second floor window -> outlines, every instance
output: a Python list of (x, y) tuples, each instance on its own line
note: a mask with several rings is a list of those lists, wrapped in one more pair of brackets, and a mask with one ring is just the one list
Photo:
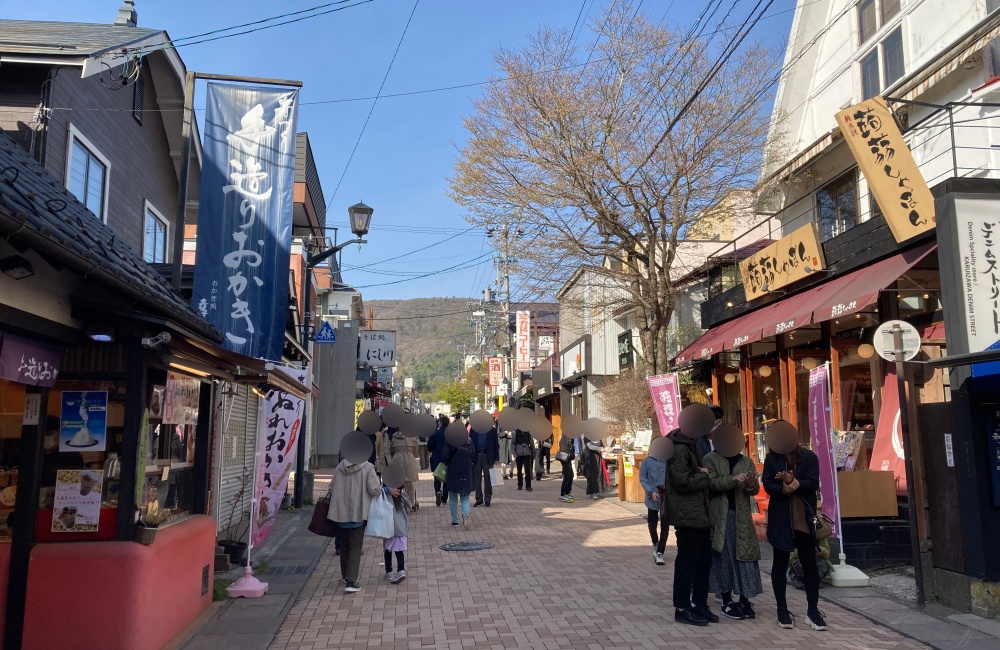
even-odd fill
[(816, 192), (816, 202), (817, 220), (819, 224), (821, 241), (826, 241), (848, 230), (858, 224), (858, 195), (856, 173), (853, 170), (830, 183)]
[(900, 0), (861, 0), (858, 6), (859, 45), (864, 45), (875, 33), (900, 12)]
[(94, 214), (103, 221), (107, 221), (106, 208), (106, 200), (108, 173), (108, 163), (89, 143), (71, 129), (67, 178), (67, 189)]
[(167, 222), (147, 204), (145, 211), (143, 254), (145, 261), (151, 263), (166, 263), (167, 239)]
[(898, 28), (891, 32), (869, 53), (860, 62), (861, 73), (862, 99), (868, 99), (877, 95), (904, 75), (904, 66), (902, 29)]

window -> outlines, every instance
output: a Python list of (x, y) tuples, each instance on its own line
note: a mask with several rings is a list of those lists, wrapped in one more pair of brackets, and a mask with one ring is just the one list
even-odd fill
[(816, 203), (817, 219), (820, 229), (821, 241), (825, 241), (845, 232), (859, 223), (858, 214), (858, 203), (856, 173), (853, 171), (842, 176), (816, 192)]
[(151, 263), (161, 263), (166, 262), (167, 240), (167, 234), (168, 226), (166, 220), (146, 201), (145, 208), (143, 254), (145, 261)]
[(875, 33), (900, 12), (900, 0), (862, 0), (858, 6), (859, 45), (864, 45)]
[(901, 78), (904, 73), (904, 61), (902, 31), (900, 27), (889, 34), (869, 53), (860, 61), (863, 99), (867, 99), (879, 94), (882, 90)]
[(140, 71), (140, 74), (134, 83), (133, 108), (133, 117), (141, 124), (142, 122), (142, 115), (144, 91), (144, 79)]
[(107, 205), (109, 161), (98, 152), (95, 147), (71, 125), (67, 159), (66, 182), (67, 189), (96, 216), (103, 221), (107, 221)]

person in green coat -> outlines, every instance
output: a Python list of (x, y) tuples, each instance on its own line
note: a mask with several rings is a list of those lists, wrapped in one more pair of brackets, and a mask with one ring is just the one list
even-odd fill
[[(714, 451), (704, 456), (703, 463), (708, 470), (710, 499), (709, 512), (713, 557), (709, 581), (709, 591), (720, 594), (723, 602), (722, 614), (732, 619), (756, 618), (751, 599), (763, 592), (759, 563), (761, 555), (752, 516), (752, 498), (761, 490), (754, 463), (742, 453), (745, 448), (745, 436), (736, 426), (726, 424), (716, 429), (713, 434)], [(733, 602), (732, 592), (740, 593), (740, 602)]]

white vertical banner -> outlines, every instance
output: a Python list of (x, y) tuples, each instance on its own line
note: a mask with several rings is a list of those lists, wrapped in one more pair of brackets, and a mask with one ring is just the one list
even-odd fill
[(517, 311), (516, 316), (516, 370), (521, 371), (531, 369), (530, 350), (530, 311)]

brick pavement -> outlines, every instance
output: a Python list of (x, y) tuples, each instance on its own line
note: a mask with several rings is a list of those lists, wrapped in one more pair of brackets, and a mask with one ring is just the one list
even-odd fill
[[(381, 540), (366, 540), (359, 594), (345, 594), (332, 543), (307, 582), (271, 645), (273, 649), (317, 650), (330, 648), (445, 649), (471, 648), (505, 650), (512, 648), (604, 649), (621, 648), (806, 648), (813, 650), (836, 648), (921, 648), (926, 647), (833, 604), (821, 603), (831, 631), (819, 633), (804, 627), (805, 595), (790, 587), (788, 597), (799, 627), (793, 631), (779, 630), (775, 624), (773, 598), (767, 592), (755, 600), (759, 617), (754, 621), (728, 621), (702, 629), (674, 623), (670, 598), (674, 549), (672, 536), (667, 551), (667, 567), (654, 566), (645, 522), (612, 502), (584, 500), (569, 505), (558, 501), (558, 479), (537, 482), (533, 493), (517, 491), (514, 481), (495, 489), (493, 508), (473, 508), (471, 530), (451, 527), (447, 506), (434, 508), (429, 474), (423, 472), (419, 486), (421, 510), (411, 515), (406, 581), (396, 587), (383, 581)], [(438, 547), (445, 542), (483, 539), (497, 545), (492, 550), (475, 552), (443, 552)]]

